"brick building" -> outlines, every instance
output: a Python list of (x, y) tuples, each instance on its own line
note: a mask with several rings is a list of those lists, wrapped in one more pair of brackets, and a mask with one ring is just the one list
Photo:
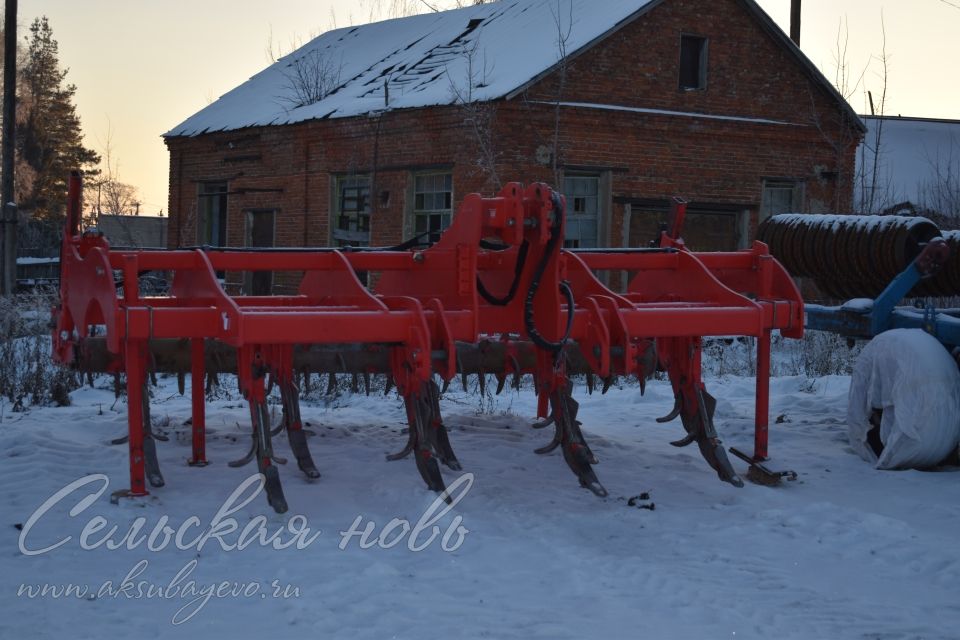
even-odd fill
[[(272, 65), (164, 135), (170, 154), (169, 245), (291, 246), (390, 245), (422, 231), (437, 231), (447, 225), (463, 195), (476, 191), (493, 194), (499, 183), (543, 181), (559, 186), (568, 198), (568, 246), (644, 246), (653, 239), (674, 194), (691, 201), (685, 238), (694, 249), (733, 249), (747, 244), (759, 219), (780, 211), (841, 211), (849, 209), (855, 151), (864, 131), (862, 122), (818, 70), (752, 0), (561, 0), (559, 12), (555, 0), (507, 0), (459, 10), (428, 14), (328, 32)], [(296, 278), (246, 277), (246, 290), (292, 285)]]

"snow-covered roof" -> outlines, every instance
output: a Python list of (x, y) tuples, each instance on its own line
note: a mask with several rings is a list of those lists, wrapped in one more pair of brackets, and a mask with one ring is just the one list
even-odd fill
[[(512, 97), (554, 69), (559, 60), (559, 32), (565, 34), (564, 48), (570, 58), (664, 1), (661, 0), (503, 0), (456, 10), (429, 13), (330, 31), (281, 59), (167, 132), (164, 137), (190, 136), (249, 127), (291, 124), (317, 119), (351, 117), (384, 110), (452, 104), (465, 100), (486, 101)], [(754, 0), (742, 0), (742, 5), (760, 21), (761, 27), (805, 67), (810, 77), (835, 98), (858, 128), (863, 126), (842, 97)], [(314, 79), (304, 84), (296, 79), (302, 74)]]
[[(313, 119), (355, 116), (378, 110), (430, 106), (456, 102), (454, 88), (465, 94), (469, 88), (473, 100), (485, 101), (504, 97), (553, 67), (558, 62), (558, 21), (571, 31), (565, 47), (572, 54), (622, 24), (642, 9), (658, 4), (660, 0), (559, 0), (539, 0), (505, 0), (456, 10), (424, 14), (327, 32), (281, 59), (166, 133), (166, 137), (199, 135), (208, 132), (256, 126), (290, 124)], [(335, 85), (336, 89), (314, 104), (296, 106), (291, 85), (299, 68), (319, 67)]]
[(960, 163), (960, 121), (903, 117), (883, 117), (861, 116), (868, 129), (857, 155), (858, 176), (866, 175), (871, 183), (875, 153), (879, 145), (879, 153), (877, 165), (877, 185), (883, 192), (880, 196), (883, 201), (888, 203), (907, 201), (921, 205), (924, 200), (924, 191), (937, 179), (937, 172), (956, 171)]

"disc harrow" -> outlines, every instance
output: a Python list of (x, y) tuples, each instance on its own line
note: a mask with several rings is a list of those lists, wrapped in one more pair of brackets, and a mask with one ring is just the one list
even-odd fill
[[(812, 278), (825, 297), (843, 300), (860, 297), (875, 297), (920, 254), (929, 241), (942, 235), (937, 226), (927, 218), (898, 216), (781, 214), (767, 219), (759, 226), (757, 236), (792, 275)], [(960, 288), (960, 254), (954, 251), (950, 262), (937, 277), (923, 282), (914, 292), (918, 295), (954, 295)], [(960, 241), (956, 234), (950, 233), (946, 238), (954, 249)]]
[[(71, 176), (68, 215), (62, 250), (60, 303), (54, 311), (53, 355), (61, 364), (127, 376), (130, 496), (142, 496), (162, 485), (145, 386), (151, 371), (177, 373), (182, 393), (191, 374), (192, 465), (206, 465), (204, 383), (207, 374), (235, 374), (250, 411), (250, 449), (232, 467), (257, 462), (269, 504), (279, 513), (288, 510), (278, 467), (286, 461), (276, 451), (276, 437), (284, 431), (295, 461), (308, 480), (320, 479), (301, 420), (298, 381), (306, 386), (314, 374), (353, 375), (353, 387), (370, 390), (369, 376), (383, 373), (405, 402), (408, 430), (405, 444), (389, 460), (411, 457), (429, 490), (445, 493), (443, 466), (453, 473), (462, 469), (441, 414), (440, 395), (453, 379), (476, 375), (482, 387), (489, 373), (497, 379), (497, 392), (532, 375), (541, 427), (554, 427), (552, 441), (536, 453), (559, 451), (581, 485), (600, 497), (608, 494), (593, 468), (599, 462), (587, 442), (572, 393), (571, 375), (585, 374), (588, 387), (606, 390), (617, 376), (637, 377), (641, 384), (658, 369), (667, 372), (676, 399), (669, 419), (680, 417), (685, 433), (674, 445), (695, 444), (721, 480), (739, 487), (743, 483), (724, 451), (714, 420), (716, 401), (707, 392), (700, 373), (703, 336), (755, 336), (759, 345), (753, 462), (766, 460), (770, 338), (773, 330), (793, 338), (803, 335), (803, 303), (789, 275), (759, 242), (744, 251), (702, 254), (689, 252), (680, 238), (685, 204), (677, 200), (672, 231), (663, 233), (658, 248), (563, 250), (565, 202), (545, 184), (508, 184), (495, 198), (467, 195), (438, 242), (428, 247), (360, 250), (199, 248), (149, 251), (112, 248), (96, 230), (79, 231), (81, 177)], [(216, 273), (254, 270), (297, 271), (304, 273), (297, 295), (253, 296), (227, 294)], [(137, 278), (147, 270), (170, 273), (170, 292), (163, 296), (141, 296)], [(634, 272), (623, 294), (612, 291), (595, 275), (605, 271)], [(280, 390), (282, 423), (272, 431), (266, 401), (269, 386)], [(358, 278), (359, 271), (379, 274), (374, 287), (366, 288)]]

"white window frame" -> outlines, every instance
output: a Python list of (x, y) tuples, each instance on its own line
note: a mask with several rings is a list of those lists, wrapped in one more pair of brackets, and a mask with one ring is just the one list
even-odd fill
[[(453, 173), (449, 170), (442, 171), (429, 171), (413, 173), (412, 178), (411, 223), (413, 236), (431, 230), (432, 217), (440, 216), (440, 229), (435, 231), (442, 231), (451, 225), (454, 212), (453, 208), (454, 196)], [(439, 238), (439, 233), (431, 234), (430, 240), (435, 242)], [(438, 186), (435, 181), (439, 178), (443, 178), (443, 184)], [(422, 184), (428, 180), (432, 181), (430, 185)]]

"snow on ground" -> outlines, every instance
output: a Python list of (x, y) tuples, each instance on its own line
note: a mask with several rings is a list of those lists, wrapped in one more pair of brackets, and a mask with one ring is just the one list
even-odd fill
[[(694, 448), (674, 449), (667, 442), (680, 436), (680, 424), (658, 425), (652, 419), (668, 412), (673, 401), (666, 382), (652, 382), (643, 398), (634, 385), (591, 396), (577, 387), (584, 432), (601, 462), (596, 471), (611, 495), (603, 500), (580, 488), (558, 453), (537, 457), (531, 450), (546, 443), (551, 434), (529, 428), (536, 401), (529, 390), (483, 400), (452, 387), (442, 405), (452, 444), (474, 484), (437, 526), (449, 536), (411, 552), (429, 539), (430, 531), (387, 548), (362, 548), (355, 537), (341, 550), (341, 534), (359, 517), (379, 533), (396, 517), (416, 524), (433, 502), (410, 460), (388, 463), (383, 455), (404, 445), (402, 403), (394, 396), (343, 396), (333, 401), (304, 402), (303, 415), (317, 435), (309, 441), (322, 478), (310, 484), (290, 463), (280, 470), (291, 512), (276, 516), (260, 496), (231, 515), (243, 527), (261, 516), (268, 530), (306, 525), (317, 538), (305, 548), (277, 550), (255, 542), (242, 550), (223, 550), (215, 537), (197, 550), (198, 527), (186, 530), (181, 551), (172, 542), (160, 550), (81, 549), (80, 532), (100, 515), (119, 541), (136, 518), (145, 518), (145, 533), (165, 517), (175, 530), (193, 515), (206, 525), (252, 470), (226, 467), (247, 450), (246, 409), (238, 400), (215, 400), (208, 405), (210, 467), (189, 468), (188, 400), (177, 395), (175, 379), (163, 379), (153, 393), (153, 417), (172, 438), (158, 445), (167, 485), (144, 498), (109, 503), (109, 492), (127, 487), (127, 448), (107, 444), (125, 431), (126, 406), (106, 387), (76, 391), (71, 409), (42, 408), (4, 418), (0, 430), (2, 529), (0, 540), (0, 638), (412, 638), (960, 638), (959, 564), (960, 482), (954, 472), (878, 472), (855, 455), (847, 443), (844, 421), (848, 377), (773, 379), (771, 435), (772, 467), (797, 470), (800, 480), (772, 489), (749, 484), (741, 490), (719, 481)], [(716, 420), (726, 444), (752, 450), (753, 379), (708, 379), (708, 388), (719, 400)], [(110, 486), (99, 498), (80, 501), (103, 483), (79, 489), (41, 515), (21, 541), (19, 529), (56, 491), (91, 474), (107, 474)], [(100, 597), (27, 597), (21, 585), (69, 584), (85, 585)], [(191, 579), (201, 595), (222, 581), (250, 585), (248, 595), (212, 594), (206, 603), (182, 595)], [(656, 510), (628, 506), (628, 499), (645, 491)], [(69, 537), (60, 548), (25, 556), (18, 544), (34, 552)], [(124, 586), (123, 580), (143, 560), (142, 572)], [(273, 580), (290, 595), (274, 597)], [(162, 592), (136, 596), (150, 584)], [(224, 545), (238, 542), (235, 533), (223, 536)], [(88, 538), (88, 546), (105, 535), (106, 529)], [(468, 532), (458, 537), (456, 515)], [(291, 455), (282, 436), (278, 453)], [(444, 469), (448, 485), (459, 475)]]

